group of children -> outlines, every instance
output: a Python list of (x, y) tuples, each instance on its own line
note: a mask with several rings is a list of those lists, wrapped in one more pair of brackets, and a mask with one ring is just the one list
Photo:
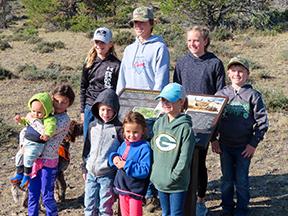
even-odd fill
[[(129, 112), (121, 123), (119, 119), (119, 98), (115, 91), (119, 72), (120, 62), (114, 54), (111, 31), (106, 28), (100, 28), (95, 31), (93, 39), (94, 44), (85, 61), (81, 83), (81, 118), (83, 122), (84, 145), (83, 150), (83, 178), (85, 182), (85, 188), (84, 209), (85, 215), (113, 215), (112, 206), (115, 200), (115, 193), (119, 196), (121, 215), (142, 216), (142, 204), (150, 180), (157, 188), (163, 215), (183, 215), (185, 201), (191, 176), (190, 169), (195, 142), (191, 117), (185, 113), (187, 106), (186, 94), (182, 85), (175, 83), (167, 84), (155, 99), (160, 101), (163, 112), (154, 123), (151, 144), (147, 140), (147, 128), (145, 118), (138, 112)], [(215, 94), (228, 97), (229, 101), (222, 118), (212, 138), (212, 151), (220, 154), (221, 162), (221, 169), (223, 176), (221, 189), (222, 197), (223, 215), (233, 215), (238, 216), (247, 215), (249, 200), (249, 183), (248, 178), (250, 162), (258, 143), (262, 140), (264, 135), (268, 128), (267, 113), (260, 93), (253, 89), (251, 85), (246, 84), (250, 72), (248, 61), (240, 57), (236, 57), (231, 59), (227, 67), (229, 79), (232, 83)], [(64, 85), (55, 89), (51, 97), (46, 93), (40, 93), (33, 96), (28, 103), (30, 111), (25, 118), (19, 116), (15, 117), (16, 122), (27, 125), (20, 133), (20, 143), (21, 147), (16, 157), (16, 175), (10, 180), (14, 184), (19, 184), (22, 189), (29, 187), (29, 195), (28, 214), (33, 215), (39, 208), (39, 197), (42, 190), (42, 198), (48, 214), (57, 215), (57, 206), (53, 195), (58, 168), (59, 154), (59, 146), (69, 129), (69, 118), (65, 110), (73, 103), (75, 96), (70, 86)], [(234, 186), (236, 186), (237, 204), (233, 202)]]

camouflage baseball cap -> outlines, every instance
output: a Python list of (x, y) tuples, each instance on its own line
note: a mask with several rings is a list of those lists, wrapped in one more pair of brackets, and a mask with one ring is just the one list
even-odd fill
[(235, 56), (237, 57), (233, 57), (229, 62), (227, 66), (227, 69), (229, 69), (231, 65), (238, 64), (240, 64), (241, 65), (249, 71), (249, 62), (247, 61), (248, 60), (239, 56)]
[(138, 21), (142, 22), (146, 22), (150, 20), (153, 20), (154, 19), (153, 10), (152, 8), (146, 7), (140, 7), (136, 8), (133, 12), (133, 16), (132, 20), (129, 21), (131, 22)]

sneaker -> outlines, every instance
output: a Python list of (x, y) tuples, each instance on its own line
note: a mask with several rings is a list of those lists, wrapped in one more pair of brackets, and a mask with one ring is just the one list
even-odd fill
[(160, 209), (160, 202), (158, 198), (157, 197), (154, 197), (146, 199), (146, 203), (145, 208), (148, 212), (152, 213), (156, 210)]
[(202, 202), (198, 202), (196, 205), (196, 216), (207, 216), (208, 212), (208, 209), (206, 208), (205, 203)]
[(25, 174), (21, 182), (20, 187), (22, 190), (26, 190), (27, 189), (30, 182), (30, 176), (26, 175)]
[(15, 185), (20, 184), (22, 180), (23, 176), (23, 173), (17, 173), (14, 177), (10, 178), (10, 182)]

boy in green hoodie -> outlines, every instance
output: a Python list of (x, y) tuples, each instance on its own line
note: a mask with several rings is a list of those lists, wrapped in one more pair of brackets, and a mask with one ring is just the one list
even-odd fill
[(39, 93), (32, 96), (28, 103), (30, 111), (25, 117), (21, 117), (18, 113), (14, 118), (17, 123), (26, 126), (20, 133), (20, 146), (22, 146), (16, 155), (16, 175), (10, 179), (13, 184), (20, 184), (20, 188), (24, 189), (27, 188), (30, 180), (30, 175), (34, 161), (42, 154), (44, 147), (45, 142), (48, 141), (55, 131), (57, 122), (55, 117), (52, 115), (53, 111), (53, 103), (51, 98), (49, 94), (45, 92)]
[(195, 142), (194, 134), (192, 130), (192, 124), (191, 117), (182, 112), (187, 108), (187, 101), (183, 87), (177, 83), (171, 83), (164, 87), (160, 94), (160, 95), (155, 98), (160, 100), (164, 114), (157, 119), (153, 127), (154, 136), (152, 140), (153, 160), (152, 170), (150, 179), (157, 189), (159, 195), (162, 211), (162, 215), (183, 215), (184, 205), (190, 180), (190, 168)]

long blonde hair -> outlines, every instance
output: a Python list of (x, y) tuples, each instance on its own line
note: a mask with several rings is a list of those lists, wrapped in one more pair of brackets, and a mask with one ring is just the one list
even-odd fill
[[(95, 60), (97, 57), (97, 52), (95, 46), (93, 46), (89, 51), (85, 60), (85, 68), (90, 68), (93, 64)], [(112, 45), (107, 54), (107, 57), (109, 54), (113, 54), (116, 58), (117, 56), (117, 55), (115, 51), (114, 45), (111, 41)]]

